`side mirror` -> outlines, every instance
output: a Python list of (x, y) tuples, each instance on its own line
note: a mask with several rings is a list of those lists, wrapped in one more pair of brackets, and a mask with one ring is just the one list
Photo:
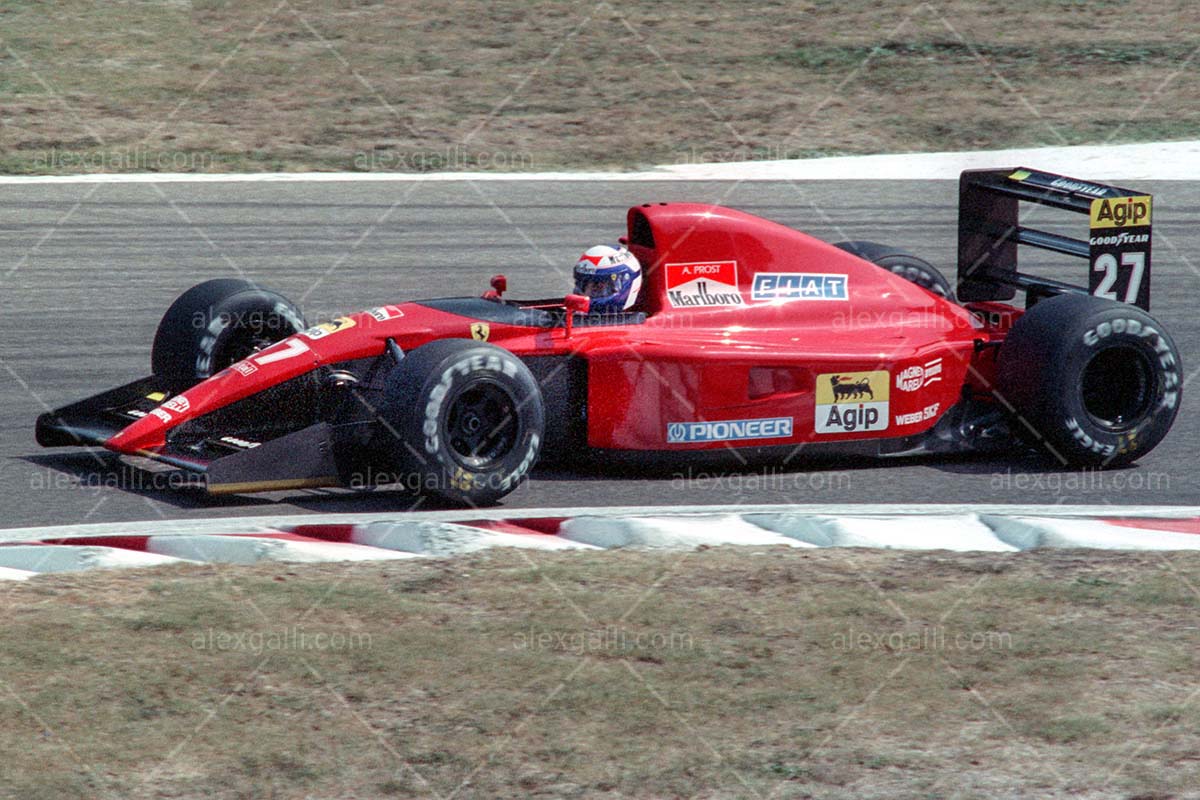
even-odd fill
[(507, 280), (505, 275), (501, 274), (497, 274), (490, 279), (490, 284), (493, 290), (497, 292), (498, 295), (503, 295), (503, 293), (507, 291)]
[(573, 294), (567, 294), (564, 299), (564, 306), (566, 311), (564, 320), (565, 334), (568, 338), (571, 336), (573, 325), (573, 317), (575, 313), (582, 313), (586, 314), (590, 309), (591, 302), (589, 297), (583, 295)]
[(564, 301), (564, 306), (570, 312), (583, 313), (585, 314), (589, 312), (591, 302), (589, 297), (583, 295), (573, 294), (566, 294)]

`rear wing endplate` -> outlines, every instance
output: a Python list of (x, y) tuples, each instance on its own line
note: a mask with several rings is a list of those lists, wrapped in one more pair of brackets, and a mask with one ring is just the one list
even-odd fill
[[(1149, 309), (1151, 265), (1151, 196), (1145, 193), (1025, 168), (963, 171), (960, 178), (959, 209), (958, 284), (955, 291), (960, 301), (1009, 300), (1020, 290), (1027, 292), (1027, 304), (1046, 296), (1070, 292), (1085, 292)], [(1087, 288), (1018, 272), (1018, 245), (1024, 245), (1087, 259), (1089, 264)], [(1021, 201), (1089, 215), (1089, 237), (1084, 240), (1023, 226), (1018, 218)]]

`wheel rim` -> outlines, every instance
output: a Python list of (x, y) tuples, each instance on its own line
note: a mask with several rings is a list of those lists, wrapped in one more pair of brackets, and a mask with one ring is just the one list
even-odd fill
[(1083, 406), (1095, 425), (1110, 431), (1127, 431), (1141, 422), (1150, 410), (1155, 395), (1155, 382), (1153, 366), (1148, 356), (1142, 349), (1127, 345), (1116, 345), (1102, 350), (1094, 355), (1085, 366), (1081, 379)]
[(450, 404), (446, 420), (446, 440), (455, 459), (465, 467), (475, 470), (485, 469), (511, 452), (516, 443), (519, 432), (516, 402), (510, 393), (493, 381), (480, 381), (465, 388)]

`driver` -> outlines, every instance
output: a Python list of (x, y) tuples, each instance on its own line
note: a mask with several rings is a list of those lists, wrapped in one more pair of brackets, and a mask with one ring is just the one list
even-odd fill
[(642, 282), (642, 273), (639, 260), (624, 246), (596, 245), (588, 249), (581, 255), (574, 268), (575, 293), (590, 297), (590, 313), (607, 314), (618, 313), (630, 309), (637, 302)]

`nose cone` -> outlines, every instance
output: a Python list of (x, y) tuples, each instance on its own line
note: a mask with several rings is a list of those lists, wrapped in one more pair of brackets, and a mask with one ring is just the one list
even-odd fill
[(105, 447), (122, 453), (138, 453), (158, 450), (165, 446), (169, 431), (189, 420), (199, 417), (309, 371), (318, 364), (317, 357), (301, 334), (283, 340), (222, 371), (182, 393), (173, 396), (147, 414), (114, 435), (105, 443)]
[(124, 453), (134, 453), (155, 450), (165, 445), (167, 432), (179, 422), (189, 417), (192, 406), (192, 402), (186, 393), (172, 397), (142, 417), (114, 435), (105, 443), (105, 447)]

